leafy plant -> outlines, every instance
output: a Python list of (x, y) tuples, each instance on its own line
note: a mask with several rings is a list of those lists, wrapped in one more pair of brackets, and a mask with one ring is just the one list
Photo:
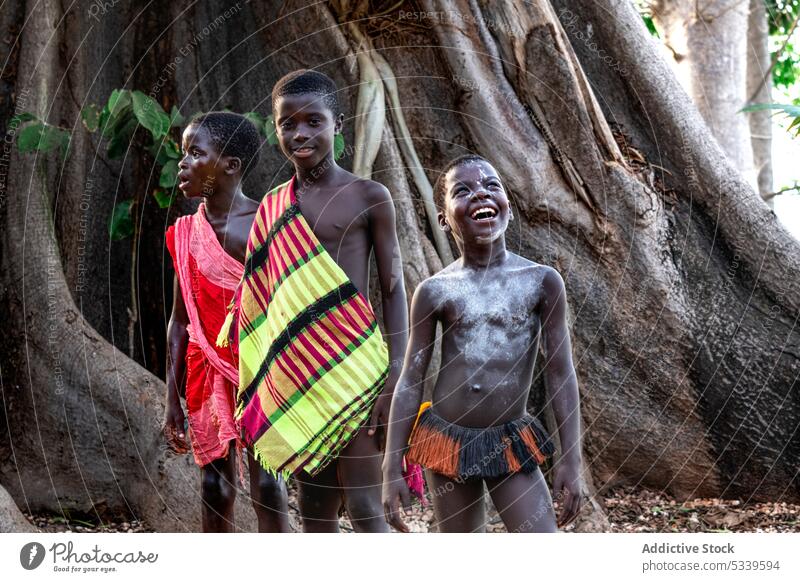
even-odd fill
[(776, 112), (783, 112), (789, 117), (793, 119), (787, 129), (790, 133), (794, 133), (795, 136), (800, 136), (800, 106), (791, 104), (780, 104), (772, 103), (770, 104), (755, 104), (744, 108), (740, 111), (749, 112), (763, 110), (776, 110)]
[[(100, 138), (107, 141), (106, 150), (109, 159), (118, 159), (124, 157), (131, 147), (143, 150), (153, 157), (158, 175), (158, 185), (152, 192), (153, 198), (160, 208), (169, 208), (175, 200), (179, 169), (178, 164), (182, 156), (179, 144), (173, 136), (185, 123), (185, 119), (174, 104), (168, 115), (155, 99), (138, 90), (114, 89), (102, 108), (94, 104), (88, 105), (81, 110), (81, 119), (85, 129), (91, 133), (99, 133)], [(9, 120), (12, 126), (25, 126), (18, 132), (17, 147), (21, 153), (38, 152), (46, 153), (60, 148), (63, 158), (69, 149), (70, 135), (68, 130), (45, 123), (29, 112), (24, 112)], [(135, 197), (115, 203), (109, 223), (109, 234), (112, 240), (122, 240), (132, 235), (135, 231), (133, 208), (138, 201)], [(256, 111), (242, 114), (255, 125), (259, 132), (270, 145), (277, 146), (278, 142), (272, 115), (263, 116)], [(334, 144), (334, 157), (339, 160), (344, 154), (345, 143), (342, 135), (337, 135)], [(146, 131), (139, 132), (140, 127)]]

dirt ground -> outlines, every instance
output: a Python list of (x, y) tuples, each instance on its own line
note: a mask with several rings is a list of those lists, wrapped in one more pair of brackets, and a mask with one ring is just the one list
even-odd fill
[[(643, 532), (650, 533), (673, 532), (800, 532), (800, 506), (783, 502), (765, 503), (744, 503), (740, 500), (722, 499), (695, 499), (680, 504), (663, 493), (639, 489), (621, 488), (610, 491), (602, 499), (607, 512), (611, 532)], [(42, 532), (152, 532), (142, 521), (121, 519), (101, 521), (84, 516), (42, 515), (26, 515), (30, 522)], [(434, 515), (430, 504), (425, 508), (416, 503), (406, 520), (412, 532), (427, 532), (434, 528)], [(489, 503), (487, 514), (487, 532), (505, 532), (505, 527)], [(299, 521), (293, 492), (290, 488), (290, 518), (295, 530), (299, 530)], [(339, 523), (343, 532), (353, 531), (345, 517)]]

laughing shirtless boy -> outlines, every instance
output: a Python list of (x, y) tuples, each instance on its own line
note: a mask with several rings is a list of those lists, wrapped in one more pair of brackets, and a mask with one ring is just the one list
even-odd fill
[[(574, 519), (580, 508), (581, 445), (578, 390), (566, 319), (566, 298), (563, 280), (557, 271), (506, 251), (504, 234), (512, 214), (504, 187), (494, 168), (480, 156), (465, 156), (450, 162), (434, 188), (441, 229), (452, 233), (461, 252), (461, 258), (418, 286), (412, 300), (410, 336), (403, 369), (392, 402), (386, 454), (383, 465), (383, 502), (387, 521), (399, 531), (408, 531), (400, 516), (400, 505), (409, 506), (409, 491), (401, 475), (404, 456), (426, 468), (439, 532), (475, 532), (484, 530), (484, 482), (509, 532), (552, 532)], [(542, 426), (526, 409), (540, 337), (543, 342), (546, 382), (556, 417), (563, 452), (555, 470), (554, 491), (563, 506), (557, 524), (549, 491), (539, 466), (554, 448)], [(442, 324), (442, 362), (431, 403), (421, 403), (425, 374), (433, 352), (437, 322)]]

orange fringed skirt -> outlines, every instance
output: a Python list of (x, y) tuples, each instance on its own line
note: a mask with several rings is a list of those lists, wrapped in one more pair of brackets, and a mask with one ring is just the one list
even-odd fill
[(424, 402), (421, 408), (409, 440), (409, 447), (406, 457), (409, 462), (415, 463), (453, 479), (494, 478), (517, 472), (531, 473), (554, 452), (554, 447), (548, 434), (535, 417), (527, 415), (520, 419), (485, 428), (464, 427), (449, 422), (434, 414), (430, 408), (431, 402)]

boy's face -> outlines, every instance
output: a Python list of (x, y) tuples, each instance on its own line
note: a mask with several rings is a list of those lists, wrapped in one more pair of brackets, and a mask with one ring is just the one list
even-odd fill
[(278, 98), (273, 108), (277, 136), (281, 149), (286, 157), (297, 167), (309, 169), (315, 167), (328, 157), (332, 155), (335, 135), (341, 132), (343, 117), (342, 113), (335, 119), (332, 112), (324, 102), (323, 98), (316, 94), (306, 94), (288, 95)]
[(179, 188), (187, 198), (191, 198), (212, 195), (216, 190), (219, 180), (224, 176), (232, 173), (232, 166), (239, 162), (238, 158), (220, 155), (209, 134), (205, 128), (195, 125), (190, 125), (184, 131), (182, 141), (183, 158), (179, 161)]
[(508, 198), (501, 182), (494, 168), (488, 163), (477, 161), (452, 168), (445, 177), (445, 209), (439, 212), (439, 224), (446, 230), (451, 230), (457, 241), (463, 243), (489, 244), (503, 236), (512, 215)]

